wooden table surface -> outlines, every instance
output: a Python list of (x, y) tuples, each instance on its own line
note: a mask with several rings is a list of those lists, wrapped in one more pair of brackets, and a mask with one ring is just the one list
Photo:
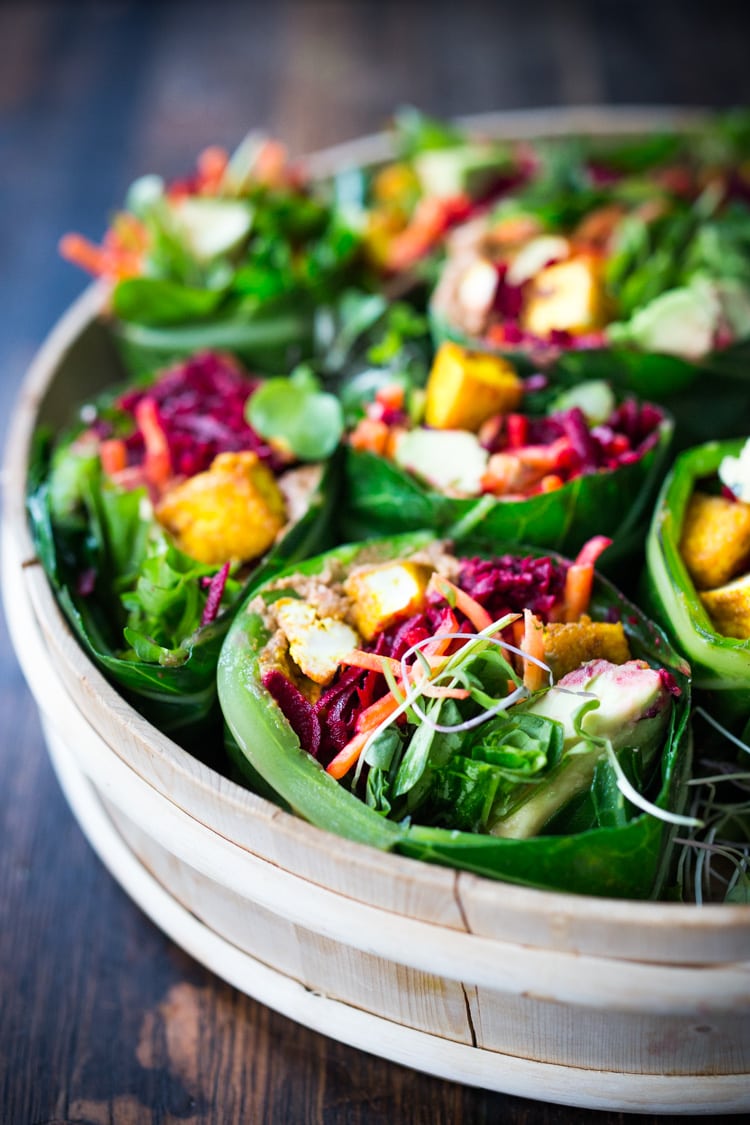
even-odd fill
[[(443, 115), (532, 106), (593, 103), (750, 104), (747, 21), (741, 4), (691, 4), (689, 0), (503, 3), (315, 0), (305, 3), (0, 3), (0, 418), (4, 427), (23, 371), (46, 331), (84, 284), (80, 274), (57, 259), (56, 240), (69, 228), (96, 237), (130, 181), (143, 171), (179, 174), (206, 143), (236, 144), (250, 126), (278, 133), (298, 152), (378, 129), (394, 106), (407, 101)], [(483, 1123), (498, 1121), (539, 1125), (626, 1121), (625, 1115), (579, 1111), (472, 1089), (427, 1077), (348, 1048), (294, 1024), (224, 984), (167, 940), (124, 895), (89, 848), (61, 796), (44, 749), (37, 716), (4, 632), (0, 652), (0, 825), (0, 1123), (312, 1122), (339, 1125)]]

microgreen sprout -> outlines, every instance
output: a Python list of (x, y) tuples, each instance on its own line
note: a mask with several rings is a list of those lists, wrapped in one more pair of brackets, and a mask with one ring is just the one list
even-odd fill
[[(750, 770), (743, 770), (728, 762), (705, 759), (701, 764), (711, 772), (691, 779), (687, 785), (693, 793), (691, 811), (699, 822), (693, 831), (674, 840), (681, 848), (676, 870), (676, 881), (684, 899), (693, 901), (698, 905), (718, 901), (741, 904), (750, 902)], [(744, 752), (750, 752), (750, 748), (701, 707), (694, 712), (731, 743)]]

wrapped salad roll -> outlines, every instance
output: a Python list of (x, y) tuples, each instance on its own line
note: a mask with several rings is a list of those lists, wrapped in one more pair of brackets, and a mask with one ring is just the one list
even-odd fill
[[(484, 137), (471, 136), (454, 125), (428, 118), (412, 107), (404, 107), (394, 116), (393, 143), (398, 158), (370, 172), (362, 171), (358, 195), (362, 218), (364, 248), (370, 262), (387, 275), (430, 273), (431, 259), (442, 247), (451, 229), (485, 210), (493, 202), (524, 181), (529, 169), (522, 146)], [(341, 194), (351, 206), (353, 172), (348, 169), (340, 179)]]
[(264, 137), (250, 134), (232, 156), (215, 146), (201, 153), (193, 176), (168, 184), (152, 174), (138, 180), (130, 187), (124, 209), (116, 215), (100, 247), (76, 235), (68, 235), (60, 242), (62, 255), (108, 282), (112, 323), (126, 364), (138, 375), (202, 349), (229, 349), (254, 368), (267, 372), (283, 372), (313, 350), (314, 314), (347, 285), (363, 275), (359, 236), (327, 197), (323, 186), (310, 184), (302, 164), (290, 164), (284, 145)]
[(380, 388), (348, 436), (342, 525), (345, 536), (353, 539), (429, 526), (441, 533), (473, 529), (485, 537), (575, 552), (595, 532), (615, 536), (620, 557), (642, 537), (643, 515), (656, 488), (672, 431), (672, 421), (663, 409), (628, 398), (619, 403), (606, 381), (588, 381), (565, 391), (552, 389), (542, 396), (534, 392), (534, 380), (522, 381), (512, 364), (498, 356), (470, 351), (447, 341), (439, 347), (424, 391), (409, 391), (394, 383)]
[(687, 665), (670, 650), (662, 634), (593, 570), (607, 539), (592, 540), (573, 563), (526, 549), (480, 551), (473, 542), (453, 546), (420, 533), (337, 549), (284, 572), (255, 591), (233, 623), (222, 650), (218, 676), (220, 702), (231, 733), (250, 768), (300, 816), (346, 838), (509, 881), (577, 893), (639, 897), (659, 893), (673, 824), (686, 822), (679, 812), (689, 760), (689, 682)]
[(247, 375), (236, 360), (219, 353), (203, 353), (157, 376), (154, 382), (104, 396), (80, 409), (80, 425), (51, 448), (41, 445), (31, 477), (28, 505), (38, 551), (64, 611), (84, 647), (129, 699), (163, 730), (185, 741), (200, 739), (207, 723), (217, 720), (215, 674), (220, 646), (236, 606), (246, 591), (284, 565), (325, 546), (335, 478), (330, 464), (301, 464), (286, 449), (265, 440), (247, 423), (247, 411), (262, 382)]
[(746, 742), (750, 739), (750, 444), (739, 440), (709, 443), (681, 454), (663, 485), (647, 542), (647, 592), (655, 614), (690, 660), (696, 688), (707, 693), (707, 704), (718, 720), (736, 730)]
[[(680, 142), (645, 138), (637, 160), (618, 153), (592, 155), (589, 142), (563, 142), (541, 154), (540, 165), (523, 188), (481, 218), (455, 230), (450, 239), (447, 259), (431, 302), (436, 339), (451, 338), (523, 358), (532, 366), (571, 372), (579, 378), (606, 376), (655, 401), (668, 402), (681, 396), (679, 420), (686, 441), (731, 433), (739, 416), (748, 417), (747, 358), (750, 347), (750, 214), (748, 185), (736, 168), (747, 155), (747, 136), (730, 146)], [(701, 410), (691, 400), (702, 387)], [(724, 125), (714, 124), (717, 144)], [(711, 370), (713, 378), (700, 380), (700, 372)]]

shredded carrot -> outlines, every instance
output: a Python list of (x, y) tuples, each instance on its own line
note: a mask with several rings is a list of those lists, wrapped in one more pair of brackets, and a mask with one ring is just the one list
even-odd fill
[(385, 453), (390, 433), (388, 425), (381, 420), (377, 420), (366, 417), (360, 420), (350, 434), (349, 441), (353, 449), (369, 451), (381, 455)]
[(358, 760), (363, 750), (369, 736), (369, 731), (356, 734), (343, 748), (329, 764), (326, 768), (326, 772), (338, 781), (345, 776)]
[(388, 409), (397, 410), (403, 409), (404, 401), (404, 388), (397, 384), (390, 384), (378, 390), (375, 397), (377, 402), (382, 406)]
[[(542, 622), (528, 609), (524, 609), (524, 635), (520, 647), (526, 655), (541, 661), (544, 659), (544, 636)], [(544, 669), (540, 667), (531, 660), (524, 659), (523, 679), (524, 685), (528, 690), (533, 692), (538, 690), (544, 685)]]
[(125, 443), (122, 439), (110, 439), (102, 442), (100, 446), (100, 457), (102, 468), (107, 475), (111, 476), (124, 470), (127, 466), (127, 449)]
[(572, 446), (568, 438), (562, 437), (547, 445), (528, 445), (514, 451), (519, 460), (526, 466), (545, 473), (554, 471), (558, 466), (561, 456)]
[(203, 195), (217, 195), (229, 160), (229, 156), (226, 150), (219, 146), (209, 146), (200, 153), (197, 161), (199, 193)]
[(258, 183), (271, 188), (282, 186), (287, 180), (289, 176), (288, 161), (288, 152), (285, 145), (276, 140), (267, 139), (258, 152), (253, 171), (253, 177)]
[(388, 693), (370, 706), (360, 714), (357, 720), (356, 729), (358, 733), (365, 733), (371, 731), (392, 714), (400, 705), (399, 701), (392, 693)]
[(438, 639), (434, 639), (426, 644), (421, 650), (422, 654), (426, 657), (429, 663), (432, 658), (441, 656), (445, 654), (453, 641), (450, 635), (459, 632), (459, 623), (454, 613), (449, 609), (444, 617), (444, 622), (440, 627), (440, 634), (446, 634)]
[(427, 196), (420, 200), (408, 226), (392, 239), (388, 252), (387, 269), (399, 270), (408, 268), (429, 251), (442, 234), (455, 222), (466, 216), (470, 208), (470, 201), (466, 195), (461, 194), (456, 196), (446, 197)]
[(467, 699), (470, 695), (470, 690), (461, 688), (452, 688), (445, 686), (426, 683), (420, 687), (420, 692), (424, 697), (439, 699), (447, 698), (458, 699)]
[(96, 276), (100, 276), (108, 273), (108, 256), (105, 250), (77, 233), (72, 233), (62, 236), (59, 245), (59, 252), (64, 259)]
[(111, 231), (105, 237), (104, 245), (98, 246), (82, 236), (74, 233), (64, 235), (59, 244), (59, 250), (62, 257), (95, 276), (101, 276), (113, 279), (121, 279), (137, 275), (141, 269), (141, 252), (125, 248), (119, 244)]
[(547, 493), (557, 490), (563, 486), (564, 482), (558, 474), (547, 474), (542, 479), (539, 486), (542, 493)]
[(156, 401), (147, 396), (139, 401), (135, 409), (136, 422), (143, 435), (145, 446), (145, 456), (144, 467), (147, 478), (157, 489), (166, 484), (172, 474), (171, 459), (167, 438), (160, 421)]
[(395, 676), (400, 677), (401, 673), (401, 666), (399, 661), (389, 657), (368, 652), (358, 649), (354, 649), (338, 661), (344, 665), (382, 673), (385, 667), (389, 667)]
[(478, 632), (493, 624), (493, 619), (486, 609), (467, 593), (449, 580), (433, 573), (428, 588), (444, 597), (455, 605), (468, 619)]
[(600, 535), (592, 538), (586, 542), (579, 552), (575, 560), (575, 565), (594, 565), (602, 553), (612, 544), (612, 540), (605, 536)]
[(574, 562), (568, 569), (565, 583), (563, 621), (568, 622), (576, 622), (588, 608), (593, 584), (594, 568), (591, 564), (580, 565)]

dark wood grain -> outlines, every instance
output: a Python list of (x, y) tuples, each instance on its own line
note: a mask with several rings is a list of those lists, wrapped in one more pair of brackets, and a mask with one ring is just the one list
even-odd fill
[[(430, 3), (316, 2), (266, 4), (0, 3), (0, 417), (5, 425), (22, 372), (46, 330), (83, 285), (80, 277), (56, 257), (56, 241), (67, 228), (97, 236), (131, 178), (146, 170), (178, 174), (207, 142), (234, 144), (252, 126), (275, 130), (300, 152), (378, 128), (396, 104), (408, 100), (441, 115), (544, 104), (659, 102), (723, 105), (750, 101), (745, 5), (617, 2)], [(444, 1083), (368, 1056), (301, 1028), (220, 982), (176, 948), (139, 913), (94, 857), (63, 801), (46, 756), (35, 711), (3, 631), (0, 643), (2, 730), (0, 775), (0, 1121), (9, 1123), (78, 1122), (313, 1122), (328, 1125), (442, 1125), (459, 1122), (559, 1125), (659, 1120), (565, 1109)]]

